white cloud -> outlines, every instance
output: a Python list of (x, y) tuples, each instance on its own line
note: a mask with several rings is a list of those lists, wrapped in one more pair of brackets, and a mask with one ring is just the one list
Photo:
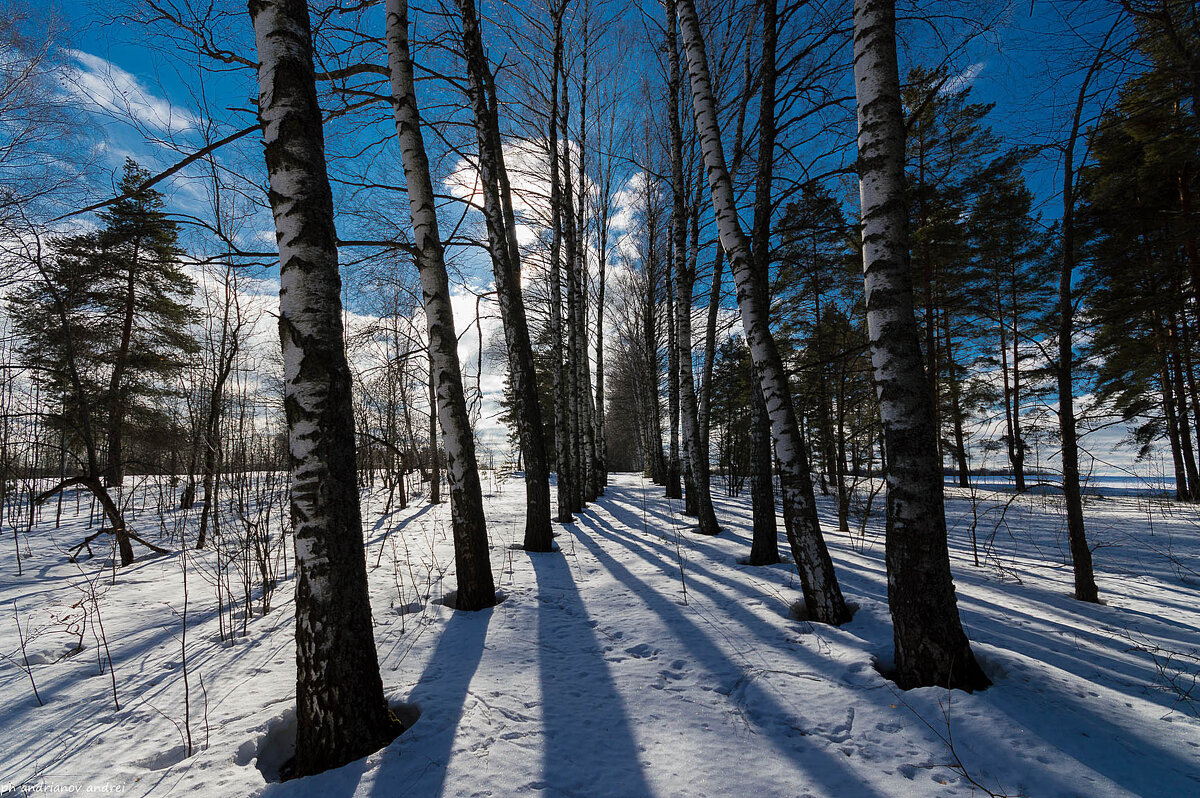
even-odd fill
[[(504, 142), (503, 155), (512, 193), (513, 208), (517, 215), (525, 217), (528, 222), (547, 226), (549, 222), (548, 202), (550, 193), (550, 160), (546, 141), (523, 138), (511, 138)], [(462, 157), (445, 180), (448, 193), (462, 200), (469, 201), (477, 207), (482, 207), (483, 201), (478, 174), (472, 162)], [(579, 147), (576, 141), (564, 140), (563, 144), (570, 149), (572, 190), (578, 192)], [(592, 197), (597, 197), (598, 189), (589, 176), (585, 175), (586, 189)]]
[(957, 75), (950, 77), (943, 86), (939, 93), (944, 95), (957, 93), (965, 90), (971, 87), (974, 82), (982, 72), (986, 65), (984, 62), (974, 62)]
[(175, 106), (148, 90), (137, 77), (106, 59), (78, 50), (70, 50), (69, 55), (80, 65), (72, 70), (65, 89), (74, 97), (106, 114), (116, 116), (162, 133), (179, 133), (198, 128), (198, 119), (189, 111)]

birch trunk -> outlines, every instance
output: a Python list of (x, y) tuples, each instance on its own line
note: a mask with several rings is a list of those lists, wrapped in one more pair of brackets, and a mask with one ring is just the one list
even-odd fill
[(533, 356), (520, 281), (521, 268), (510, 188), (504, 161), (492, 75), (484, 50), (479, 18), (474, 0), (456, 0), (462, 19), (462, 45), (468, 73), (468, 95), (473, 112), (478, 144), (478, 165), (491, 257), (508, 352), (510, 377), (517, 408), (519, 435), (524, 459), (527, 506), (524, 546), (529, 551), (549, 551), (552, 547), (548, 470)]
[(429, 407), (429, 429), (428, 433), (429, 449), (429, 504), (441, 504), (440, 477), (440, 461), (438, 441), (437, 400), (437, 383), (434, 376), (432, 359), (428, 361)]
[(731, 179), (726, 166), (708, 63), (694, 0), (680, 0), (678, 7), (683, 42), (688, 61), (696, 123), (704, 155), (721, 244), (725, 248), (737, 289), (737, 299), (746, 337), (771, 420), (778, 460), (786, 528), (800, 578), (810, 620), (837, 625), (850, 618), (818, 523), (807, 454), (800, 433), (779, 351), (769, 328), (769, 311), (755, 287), (755, 264), (750, 242), (740, 225)]
[[(568, 419), (568, 443), (571, 468), (571, 478), (568, 495), (570, 511), (575, 512), (583, 509), (587, 464), (583, 456), (580, 394), (582, 389), (579, 364), (580, 336), (578, 309), (580, 302), (579, 289), (578, 234), (575, 217), (570, 144), (562, 149), (563, 167), (562, 171), (563, 187), (560, 216), (563, 226), (565, 277), (567, 282), (566, 323), (566, 376)], [(569, 97), (569, 82), (564, 75), (560, 97), (561, 122), (564, 133), (569, 131), (570, 112)]]
[(333, 203), (326, 170), (321, 113), (317, 102), (307, 4), (298, 0), (251, 0), (249, 6), (258, 54), (258, 102), (280, 262), (280, 329), (285, 373), (284, 403), (287, 422), (291, 473), (291, 506), (296, 564), (297, 729), (294, 774), (307, 775), (346, 764), (386, 745), (400, 731), (384, 699), (373, 636), (358, 493), (350, 373), (345, 356)]
[[(707, 443), (709, 439), (711, 408), (711, 382), (716, 350), (716, 326), (721, 293), (722, 275), (724, 267), (724, 249), (718, 245), (712, 269), (709, 303), (706, 316), (704, 357), (701, 384), (699, 416), (702, 439)], [(743, 58), (743, 79), (735, 125), (735, 134), (730, 172), (735, 176), (738, 172), (743, 155), (744, 125), (754, 77), (751, 65), (751, 48), (745, 48)], [(748, 24), (747, 37), (753, 37), (754, 14)], [(703, 190), (703, 174), (701, 174), (698, 190)], [(775, 515), (772, 508), (772, 520)]]
[(712, 377), (715, 364), (716, 344), (716, 328), (722, 285), (722, 273), (724, 269), (724, 252), (718, 245), (717, 254), (713, 263), (708, 305), (706, 311), (704, 352), (701, 373), (698, 416), (701, 439), (707, 443), (710, 439), (712, 388)]
[[(775, 4), (768, 0), (761, 4), (764, 12), (760, 71), (759, 154), (755, 178), (755, 199), (751, 243), (755, 264), (753, 288), (761, 305), (770, 310), (769, 272), (771, 259), (769, 248), (775, 128), (775, 51), (777, 36)], [(772, 469), (774, 458), (771, 445), (771, 421), (761, 386), (752, 390), (751, 412), (751, 481), (753, 522), (751, 562), (762, 564), (778, 562), (778, 532)], [(742, 131), (739, 125), (735, 138), (735, 165), (744, 151), (741, 146)], [(785, 517), (785, 531), (792, 527)]]
[(659, 387), (659, 371), (660, 365), (658, 339), (657, 314), (658, 280), (658, 257), (656, 243), (658, 221), (657, 213), (649, 185), (645, 187), (647, 246), (644, 260), (647, 280), (645, 303), (643, 311), (643, 346), (645, 351), (647, 420), (648, 465), (652, 481), (658, 484), (666, 484), (667, 465), (662, 443), (661, 416), (661, 403)]
[(496, 601), (476, 455), (462, 381), (450, 290), (437, 216), (435, 198), (422, 132), (408, 39), (407, 0), (387, 0), (387, 45), (397, 133), (407, 184), (414, 243), (428, 331), (431, 377), (447, 460), (447, 486), (449, 491), (458, 588), (457, 609), (475, 610), (493, 606)]
[(561, 524), (573, 521), (571, 496), (572, 476), (569, 437), (567, 382), (563, 349), (562, 294), (561, 282), (563, 225), (562, 214), (561, 161), (558, 136), (558, 83), (563, 67), (562, 18), (566, 4), (564, 0), (551, 10), (555, 37), (552, 62), (548, 141), (550, 166), (550, 202), (553, 221), (550, 273), (550, 299), (549, 320), (552, 352), (556, 465), (557, 519)]
[(604, 347), (605, 337), (604, 320), (610, 223), (609, 207), (611, 203), (612, 187), (613, 155), (607, 152), (613, 140), (610, 127), (610, 136), (605, 141), (603, 126), (598, 126), (597, 150), (599, 154), (600, 200), (593, 209), (597, 231), (598, 254), (595, 357), (596, 365), (595, 400), (596, 475), (598, 491), (602, 494), (608, 483), (605, 411), (605, 370)]
[(689, 264), (686, 242), (688, 213), (683, 163), (683, 143), (680, 116), (682, 109), (680, 98), (680, 66), (677, 31), (677, 10), (675, 0), (667, 0), (668, 80), (671, 173), (673, 193), (673, 245), (675, 269), (675, 328), (678, 394), (684, 449), (687, 455), (690, 474), (688, 489), (692, 507), (698, 519), (700, 534), (717, 535), (720, 531), (711, 498), (707, 449), (702, 443), (692, 363), (692, 332), (691, 327), (692, 299), (696, 268), (693, 261)]
[(666, 268), (666, 303), (668, 394), (669, 452), (667, 466), (665, 495), (669, 498), (682, 499), (679, 429), (680, 407), (679, 400), (679, 353), (677, 343), (677, 319), (675, 311), (675, 270), (676, 266), (675, 243), (675, 220), (673, 216), (669, 225), (670, 235)]
[(859, 170), (867, 315), (874, 375), (886, 444), (887, 513), (886, 554), (889, 604), (894, 626), (896, 681), (903, 689), (936, 685), (973, 689), (985, 687), (990, 683), (976, 663), (959, 618), (949, 562), (943, 501), (943, 480), (937, 453), (932, 389), (923, 376), (919, 336), (913, 305), (913, 289), (907, 261), (908, 245), (904, 191), (904, 128), (895, 45), (895, 0), (855, 0), (854, 71), (858, 110)]
[(587, 250), (588, 235), (586, 153), (588, 120), (587, 111), (591, 31), (590, 4), (584, 1), (580, 50), (579, 107), (579, 156), (577, 162), (577, 258), (580, 302), (577, 310), (579, 335), (578, 364), (579, 368), (581, 445), (580, 460), (583, 464), (581, 481), (582, 499), (585, 503), (595, 501), (599, 493), (599, 485), (594, 417), (595, 412), (591, 390), (591, 375), (588, 347), (588, 308), (589, 304)]

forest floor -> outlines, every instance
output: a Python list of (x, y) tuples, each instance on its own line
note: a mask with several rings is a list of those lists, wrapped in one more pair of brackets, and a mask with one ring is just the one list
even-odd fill
[[(385, 689), (401, 716), (420, 718), (386, 749), (332, 772), (293, 782), (273, 783), (294, 726), (293, 608), (290, 580), (278, 585), (270, 611), (245, 613), (237, 573), (254, 571), (253, 562), (217, 562), (220, 549), (149, 557), (114, 573), (107, 551), (73, 565), (65, 553), (86, 535), (87, 513), (48, 519), (21, 538), (22, 576), (8, 547), (0, 578), (0, 795), (58, 792), (218, 796), (785, 796), (1185, 796), (1200, 795), (1200, 519), (1197, 509), (1136, 495), (1089, 498), (1086, 507), (1103, 606), (1072, 600), (1063, 517), (1055, 497), (949, 490), (952, 561), (964, 623), (993, 686), (974, 695), (931, 688), (900, 692), (876, 670), (891, 657), (880, 501), (861, 533), (838, 534), (831, 500), (821, 499), (822, 519), (844, 591), (858, 612), (842, 629), (811, 625), (792, 616), (800, 592), (792, 564), (753, 568), (738, 563), (749, 552), (749, 498), (717, 498), (722, 535), (702, 539), (657, 488), (637, 475), (615, 475), (606, 494), (559, 532), (560, 553), (531, 555), (519, 550), (524, 492), (518, 479), (484, 477), (494, 573), (506, 600), (489, 611), (460, 614), (437, 602), (454, 584), (447, 506), (417, 503), (381, 516), (382, 497), (373, 495), (365, 513), (376, 637)], [(170, 531), (191, 522), (176, 512), (139, 516), (134, 529)], [(981, 565), (974, 565), (972, 525)]]

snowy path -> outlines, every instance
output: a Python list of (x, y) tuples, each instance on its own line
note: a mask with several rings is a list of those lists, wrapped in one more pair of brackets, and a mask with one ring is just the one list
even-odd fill
[[(20, 580), (6, 568), (0, 594), (9, 621), (0, 623), (0, 652), (18, 650), (12, 601), (34, 627), (85, 595), (73, 586), (90, 575), (106, 594), (100, 602), (123, 709), (114, 711), (109, 676), (97, 674), (97, 645), (86, 635), (84, 652), (58, 662), (68, 637), (48, 630), (30, 644), (47, 662), (32, 668), (46, 706), (38, 708), (24, 672), (8, 661), (0, 673), (0, 784), (124, 785), (124, 794), (400, 796), (910, 796), (981, 794), (956, 767), (994, 792), (1035, 796), (1200, 795), (1200, 687), (1184, 702), (1164, 678), (1184, 690), (1200, 670), (1200, 522), (1194, 512), (1150, 515), (1136, 499), (1088, 503), (1105, 606), (1084, 606), (1068, 597), (1070, 574), (1062, 565), (1060, 521), (1044, 496), (1015, 501), (998, 527), (1000, 497), (981, 505), (980, 540), (997, 530), (993, 556), (971, 567), (968, 502), (951, 502), (954, 567), (965, 622), (995, 686), (974, 696), (934, 689), (898, 693), (872, 666), (891, 650), (879, 528), (869, 524), (864, 547), (835, 532), (829, 538), (847, 599), (860, 606), (854, 620), (841, 629), (814, 628), (789, 616), (799, 593), (790, 564), (755, 569), (736, 564), (749, 551), (747, 500), (716, 497), (724, 534), (714, 539), (695, 537), (655, 487), (635, 475), (615, 475), (610, 491), (557, 537), (562, 553), (534, 555), (510, 548), (519, 538), (523, 496), (518, 483), (491, 484), (488, 513), (497, 582), (508, 598), (491, 611), (458, 615), (433, 600), (454, 586), (445, 509), (417, 505), (368, 525), (368, 555), (384, 684), (392, 700), (420, 707), (418, 722), (387, 749), (339, 770), (298, 782), (266, 785), (257, 765), (279, 765), (276, 741), (294, 694), (289, 584), (282, 585), (271, 613), (249, 620), (249, 635), (231, 645), (218, 643), (213, 590), (193, 556), (188, 641), (193, 738), (205, 742), (199, 675), (207, 695), (208, 747), (185, 759), (178, 612), (182, 606), (180, 555), (150, 560), (121, 573), (110, 589), (96, 564), (71, 565), (45, 541)], [(63, 528), (55, 538), (68, 544), (76, 533)], [(417, 600), (418, 612), (397, 612)]]

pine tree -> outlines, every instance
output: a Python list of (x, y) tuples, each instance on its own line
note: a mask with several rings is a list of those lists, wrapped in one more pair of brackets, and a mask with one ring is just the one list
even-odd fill
[(833, 342), (824, 337), (825, 315), (851, 276), (847, 263), (848, 226), (838, 202), (824, 187), (808, 182), (801, 187), (799, 199), (787, 206), (778, 227), (781, 238), (781, 260), (777, 277), (780, 317), (777, 326), (784, 334), (806, 342), (807, 355), (801, 363), (802, 380), (811, 386), (811, 404), (815, 423), (812, 427), (818, 447), (822, 493), (828, 493), (828, 481), (838, 481), (832, 385), (835, 370)]
[(956, 339), (976, 337), (969, 325), (965, 280), (969, 273), (968, 214), (976, 194), (990, 183), (997, 169), (1006, 162), (1000, 151), (1000, 141), (985, 123), (993, 105), (971, 102), (971, 88), (949, 89), (949, 73), (944, 67), (936, 70), (913, 69), (902, 92), (902, 101), (911, 119), (906, 144), (906, 173), (913, 281), (923, 311), (919, 315), (926, 376), (934, 396), (939, 459), (948, 449), (955, 461), (961, 485), (968, 485), (969, 467), (965, 437), (966, 408), (963, 403), (964, 353), (958, 351)]
[(1028, 448), (1023, 425), (1024, 402), (1035, 396), (1034, 369), (1026, 364), (1035, 357), (1031, 351), (1039, 338), (1048, 337), (1050, 330), (1044, 309), (1052, 302), (1054, 289), (1045, 257), (1047, 251), (1052, 252), (1032, 210), (1033, 198), (1022, 177), (1018, 160), (1014, 159), (1006, 170), (997, 176), (978, 197), (969, 220), (974, 261), (972, 288), (977, 314), (985, 320), (995, 338), (997, 354), (983, 358), (986, 367), (999, 367), (1002, 385), (1001, 399), (1005, 422), (1004, 446), (1018, 491), (1026, 490), (1025, 459)]
[(1106, 116), (1093, 144), (1095, 164), (1084, 173), (1086, 223), (1092, 228), (1088, 251), (1095, 286), (1087, 306), (1098, 327), (1092, 346), (1102, 359), (1098, 380), (1100, 398), (1109, 402), (1127, 420), (1137, 424), (1134, 436), (1145, 455), (1155, 439), (1167, 438), (1174, 466), (1177, 499), (1200, 499), (1196, 430), (1200, 422), (1194, 390), (1195, 380), (1183, 338), (1192, 338), (1194, 328), (1182, 287), (1187, 280), (1192, 221), (1181, 210), (1185, 178), (1200, 162), (1200, 141), (1193, 116), (1179, 113), (1178, 88), (1152, 73), (1126, 84), (1118, 108)]
[[(194, 290), (194, 282), (181, 266), (176, 225), (163, 212), (164, 197), (154, 190), (136, 191), (150, 175), (128, 159), (118, 189), (126, 197), (99, 214), (101, 226), (97, 231), (54, 241), (55, 257), (47, 262), (47, 278), (67, 304), (67, 321), (76, 331), (76, 360), (87, 397), (98, 442), (102, 432), (107, 445), (101, 469), (108, 486), (121, 483), (126, 467), (125, 447), (131, 433), (144, 440), (160, 437), (173, 426), (165, 407), (176, 392), (171, 380), (199, 349), (192, 327), (198, 315), (188, 301)], [(77, 418), (80, 401), (63, 368), (64, 342), (56, 320), (58, 312), (46, 281), (32, 281), (12, 297), (14, 317), (26, 340), (25, 353), (31, 360), (49, 367), (38, 372), (63, 410), (59, 420)]]

